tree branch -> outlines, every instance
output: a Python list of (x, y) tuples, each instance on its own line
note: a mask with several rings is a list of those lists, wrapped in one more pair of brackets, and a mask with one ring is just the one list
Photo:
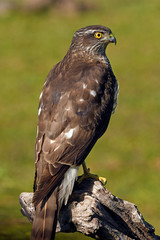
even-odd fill
[[(110, 192), (98, 181), (89, 178), (84, 180), (80, 185), (76, 183), (72, 194), (67, 205), (62, 207), (60, 212), (59, 221), (57, 227), (56, 232), (80, 232), (95, 239), (108, 240), (116, 240), (120, 239), (125, 240), (135, 239), (146, 240), (146, 239), (151, 240), (153, 239), (160, 240), (159, 236), (155, 235), (155, 228), (145, 221), (142, 215), (138, 210), (136, 205), (134, 204), (118, 198)], [(27, 217), (31, 223), (33, 222), (34, 216), (34, 207), (32, 201), (33, 193), (21, 193), (19, 197), (20, 203), (22, 207), (21, 211), (23, 215)]]

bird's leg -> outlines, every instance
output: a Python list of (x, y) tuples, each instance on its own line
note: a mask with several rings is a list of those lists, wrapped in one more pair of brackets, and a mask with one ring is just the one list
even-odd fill
[(79, 185), (85, 178), (91, 178), (101, 181), (104, 186), (107, 182), (106, 178), (102, 177), (99, 177), (99, 176), (95, 174), (91, 174), (90, 171), (89, 167), (88, 169), (85, 163), (85, 160), (82, 164), (83, 169), (84, 173), (80, 178), (78, 181)]

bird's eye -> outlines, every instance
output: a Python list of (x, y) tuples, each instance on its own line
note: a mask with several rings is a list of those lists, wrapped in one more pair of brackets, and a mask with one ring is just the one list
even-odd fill
[(95, 32), (94, 37), (98, 39), (102, 38), (103, 34), (100, 32)]

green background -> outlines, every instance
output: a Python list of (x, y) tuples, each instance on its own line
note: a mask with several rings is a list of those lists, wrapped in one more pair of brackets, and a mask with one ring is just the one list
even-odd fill
[[(31, 228), (31, 224), (21, 215), (18, 199), (19, 194), (24, 191), (32, 191), (34, 172), (34, 147), (36, 134), (38, 99), (47, 74), (54, 64), (62, 59), (69, 47), (73, 35), (76, 30), (87, 25), (98, 24), (110, 27), (117, 39), (117, 46), (109, 45), (107, 52), (114, 72), (119, 82), (120, 90), (117, 112), (112, 116), (108, 130), (98, 142), (86, 160), (91, 171), (107, 178), (107, 188), (116, 196), (136, 204), (146, 220), (155, 227), (156, 233), (160, 235), (160, 146), (160, 45), (160, 0), (154, 0), (109, 0), (100, 0), (95, 2), (95, 8), (81, 13), (64, 15), (65, 14), (54, 10), (37, 13), (31, 13), (13, 12), (0, 16), (0, 146), (0, 239), (28, 240)], [(60, 234), (56, 235), (56, 239), (89, 239), (81, 234)]]

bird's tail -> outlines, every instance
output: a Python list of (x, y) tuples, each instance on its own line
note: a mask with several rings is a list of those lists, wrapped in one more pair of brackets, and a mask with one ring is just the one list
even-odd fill
[(31, 238), (31, 240), (52, 240), (55, 238), (55, 234), (57, 222), (58, 211), (58, 187), (56, 187), (49, 198), (42, 201), (36, 206), (36, 210), (34, 219), (32, 227)]

